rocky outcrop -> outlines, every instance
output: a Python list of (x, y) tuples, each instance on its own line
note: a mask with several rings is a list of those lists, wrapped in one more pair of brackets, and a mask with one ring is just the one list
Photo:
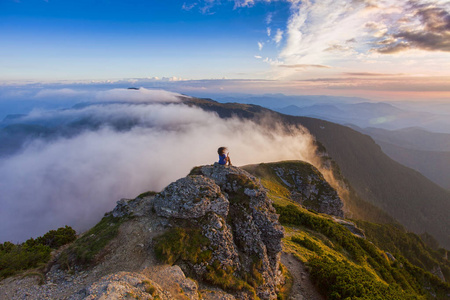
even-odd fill
[(139, 299), (150, 300), (154, 299), (169, 300), (171, 299), (167, 296), (166, 296), (160, 286), (155, 283), (150, 281), (147, 277), (139, 273), (123, 272), (107, 275), (87, 288), (85, 300), (116, 299)]
[[(276, 288), (283, 280), (279, 267), (282, 246), (281, 241), (285, 231), (279, 222), (271, 201), (267, 196), (266, 191), (256, 178), (238, 167), (215, 165), (194, 168), (188, 176), (171, 184), (155, 197), (153, 209), (158, 216), (167, 218), (172, 226), (182, 226), (200, 229), (202, 235), (209, 240), (207, 249), (211, 254), (209, 258), (200, 262), (182, 262), (183, 268), (189, 268), (188, 272), (194, 272), (197, 277), (215, 282), (214, 277), (217, 272), (222, 275), (228, 272), (228, 280), (232, 282), (244, 282), (246, 286), (253, 287), (258, 297), (262, 299), (277, 299)], [(249, 290), (244, 288), (238, 294), (238, 299), (251, 299), (252, 295)]]
[(166, 187), (155, 199), (154, 207), (158, 216), (169, 218), (178, 218), (187, 219), (204, 217), (207, 213), (211, 212), (223, 217), (227, 217), (228, 213), (229, 203), (225, 196), (221, 192), (220, 187), (215, 184), (214, 180), (200, 176), (190, 176), (180, 179)]
[(344, 205), (335, 189), (326, 181), (324, 177), (317, 168), (310, 164), (302, 161), (283, 161), (285, 162), (272, 163), (247, 166), (243, 168), (260, 177), (270, 180), (282, 185), (289, 191), (291, 199), (308, 209), (314, 210), (318, 212), (340, 217), (344, 217), (343, 207)]
[(363, 230), (359, 228), (358, 228), (356, 224), (350, 221), (341, 219), (334, 217), (333, 216), (333, 220), (337, 223), (342, 225), (350, 231), (354, 235), (364, 239), (366, 238)]

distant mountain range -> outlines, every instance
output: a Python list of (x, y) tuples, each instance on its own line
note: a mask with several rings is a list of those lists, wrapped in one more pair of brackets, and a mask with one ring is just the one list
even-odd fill
[(363, 102), (365, 103), (332, 105), (333, 104), (322, 104), (303, 107), (292, 105), (274, 110), (289, 115), (314, 117), (341, 124), (354, 124), (362, 128), (369, 127), (376, 127), (386, 129), (401, 129), (414, 126), (419, 126), (431, 131), (450, 133), (450, 115), (445, 116), (424, 112), (407, 111), (387, 103), (377, 103)]
[(297, 116), (304, 116), (322, 119), (341, 124), (351, 124), (356, 125), (362, 128), (369, 127), (374, 127), (393, 130), (411, 127), (421, 127), (430, 131), (439, 132), (450, 133), (450, 106), (443, 104), (433, 104), (428, 110), (428, 105), (417, 103), (408, 103), (404, 105), (401, 101), (394, 104), (385, 102), (374, 102), (367, 99), (355, 97), (316, 96), (312, 95), (298, 96), (288, 96), (281, 94), (267, 94), (260, 96), (237, 96), (219, 97), (215, 99), (221, 102), (233, 102), (245, 104), (256, 104), (285, 114)]

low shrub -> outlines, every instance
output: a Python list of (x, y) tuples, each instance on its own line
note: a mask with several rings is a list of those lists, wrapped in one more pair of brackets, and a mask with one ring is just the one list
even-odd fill
[(70, 226), (66, 226), (48, 232), (41, 237), (35, 239), (31, 238), (25, 242), (20, 244), (14, 244), (10, 242), (5, 242), (0, 245), (0, 278), (5, 278), (26, 270), (37, 268), (45, 265), (50, 259), (51, 255), (51, 251), (71, 242), (76, 239), (76, 232)]
[(302, 238), (297, 236), (295, 236), (291, 238), (292, 241), (304, 247), (309, 250), (310, 250), (320, 255), (324, 252), (323, 251), (319, 245), (307, 237)]

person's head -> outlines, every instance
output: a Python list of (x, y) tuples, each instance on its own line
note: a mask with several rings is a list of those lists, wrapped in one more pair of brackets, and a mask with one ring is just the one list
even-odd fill
[(219, 155), (222, 155), (226, 153), (227, 149), (226, 147), (222, 147), (218, 148), (218, 151), (217, 151)]

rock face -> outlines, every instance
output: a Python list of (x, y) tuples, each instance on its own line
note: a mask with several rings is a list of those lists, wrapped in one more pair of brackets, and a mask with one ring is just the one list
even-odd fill
[[(258, 180), (247, 172), (237, 167), (215, 164), (211, 166), (195, 167), (188, 176), (173, 183), (155, 197), (153, 208), (158, 216), (168, 218), (172, 226), (179, 226), (180, 220), (187, 226), (200, 229), (202, 235), (209, 240), (208, 250), (212, 252), (210, 258), (202, 263), (185, 263), (200, 279), (208, 279), (211, 275), (211, 269), (228, 271), (233, 278), (237, 278), (255, 288), (258, 297), (262, 299), (277, 299), (276, 288), (283, 280), (279, 270), (280, 256), (282, 248), (281, 240), (284, 235), (284, 230), (279, 222), (271, 201), (268, 197), (265, 190)], [(242, 299), (251, 299), (252, 295), (248, 291), (242, 290), (237, 298)]]
[(308, 209), (312, 209), (318, 212), (340, 217), (344, 217), (343, 207), (343, 203), (337, 193), (325, 179), (318, 169), (308, 163), (300, 161), (283, 161), (285, 162), (271, 163), (243, 167), (252, 173), (264, 178), (275, 181), (289, 190), (291, 199), (300, 204)]
[(141, 274), (128, 272), (121, 272), (105, 276), (87, 288), (85, 300), (116, 299), (144, 299), (148, 300), (155, 299), (169, 300), (170, 298), (166, 296), (160, 286), (155, 283), (150, 281), (148, 278)]
[(338, 223), (342, 225), (348, 229), (354, 235), (364, 239), (366, 238), (365, 235), (364, 231), (356, 226), (356, 224), (350, 221), (345, 220), (334, 217), (333, 216), (333, 220)]
[(205, 216), (207, 213), (212, 212), (225, 218), (228, 214), (229, 202), (221, 192), (220, 187), (215, 184), (214, 180), (200, 176), (189, 176), (184, 178), (180, 179), (166, 187), (155, 199), (155, 203), (154, 207), (158, 215), (164, 217), (183, 218), (181, 219), (199, 218)]

